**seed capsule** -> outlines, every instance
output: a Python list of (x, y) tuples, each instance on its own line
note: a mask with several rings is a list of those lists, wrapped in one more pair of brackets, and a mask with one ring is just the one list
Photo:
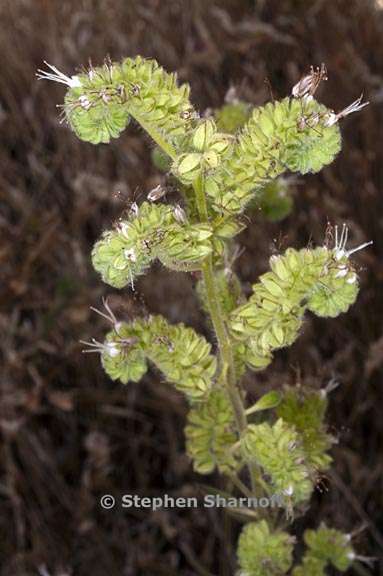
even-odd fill
[(174, 215), (176, 220), (181, 224), (182, 224), (186, 223), (187, 219), (186, 214), (182, 207), (181, 206), (177, 204), (174, 208)]
[(166, 191), (166, 189), (160, 184), (154, 188), (148, 193), (147, 198), (149, 201), (154, 202), (156, 201), (165, 195)]

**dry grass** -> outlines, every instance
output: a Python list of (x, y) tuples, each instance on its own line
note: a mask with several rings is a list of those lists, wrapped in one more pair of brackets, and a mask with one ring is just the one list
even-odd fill
[(145, 310), (164, 313), (174, 321), (182, 320), (207, 333), (189, 277), (171, 275), (156, 267), (139, 283), (137, 295), (108, 290), (91, 269), (89, 259), (92, 243), (136, 195), (147, 191), (158, 176), (148, 161), (149, 142), (135, 127), (128, 130), (118, 142), (97, 148), (78, 142), (65, 126), (59, 126), (56, 104), (63, 100), (61, 87), (36, 82), (34, 74), (44, 58), (70, 73), (91, 59), (99, 64), (107, 53), (114, 59), (138, 53), (153, 57), (191, 83), (195, 104), (201, 108), (220, 105), (230, 83), (236, 83), (241, 96), (259, 105), (268, 99), (267, 76), (276, 95), (283, 95), (309, 65), (325, 61), (331, 77), (320, 93), (324, 102), (340, 110), (363, 91), (372, 104), (367, 110), (344, 123), (344, 150), (335, 164), (316, 177), (307, 177), (298, 188), (295, 213), (280, 226), (267, 224), (257, 217), (239, 240), (246, 249), (237, 266), (245, 283), (252, 281), (266, 268), (270, 253), (287, 245), (302, 246), (310, 239), (321, 243), (327, 222), (349, 222), (354, 243), (373, 238), (375, 247), (358, 255), (358, 264), (363, 270), (361, 295), (349, 314), (335, 321), (308, 320), (302, 338), (259, 378), (247, 377), (250, 394), (296, 379), (322, 387), (333, 375), (343, 383), (331, 399), (330, 425), (339, 439), (333, 475), (327, 480), (328, 492), (315, 494), (312, 511), (296, 525), (298, 531), (316, 524), (319, 515), (349, 532), (366, 521), (368, 526), (355, 542), (360, 553), (380, 557), (382, 550), (382, 462), (381, 371), (383, 359), (382, 177), (383, 17), (368, 0), (273, 0), (256, 3), (247, 0), (210, 1), (118, 0), (5, 0), (0, 4), (2, 65), (0, 79), (1, 314), (0, 319), (2, 364), (0, 411), (1, 499), (0, 532), (1, 576), (89, 576), (133, 576), (213, 574), (233, 574), (232, 544), (237, 524), (224, 524), (222, 511), (148, 512), (101, 512), (97, 499), (102, 493), (194, 494), (201, 479), (193, 474), (184, 454), (182, 429), (186, 407), (180, 397), (151, 373), (141, 384), (125, 388), (106, 379), (96, 358), (81, 355), (79, 338), (101, 337), (107, 326), (88, 309), (99, 305), (103, 294), (110, 293), (114, 309), (127, 317)]

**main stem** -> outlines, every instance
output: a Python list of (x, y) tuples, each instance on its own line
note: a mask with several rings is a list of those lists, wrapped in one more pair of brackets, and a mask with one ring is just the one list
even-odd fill
[(202, 272), (205, 285), (208, 305), (218, 342), (221, 359), (221, 363), (222, 377), (225, 384), (232, 403), (237, 424), (239, 431), (241, 432), (247, 427), (247, 421), (243, 404), (236, 382), (236, 378), (234, 360), (231, 347), (231, 344), (223, 318), (222, 308), (220, 304), (219, 293), (215, 280), (213, 264), (211, 256), (207, 257), (202, 266)]
[[(202, 273), (205, 286), (208, 305), (218, 342), (221, 360), (222, 377), (226, 385), (229, 396), (232, 403), (238, 429), (240, 433), (247, 427), (247, 421), (244, 406), (237, 386), (235, 366), (230, 340), (224, 320), (220, 299), (219, 290), (216, 283), (212, 256), (210, 255), (205, 260), (202, 266)], [(201, 175), (194, 183), (193, 187), (195, 191), (196, 195), (197, 206), (200, 218), (204, 221), (208, 221), (208, 214), (205, 194), (203, 177)]]
[[(247, 428), (247, 417), (240, 393), (237, 384), (236, 372), (230, 337), (227, 330), (224, 320), (224, 315), (222, 309), (219, 290), (215, 278), (213, 260), (210, 254), (205, 260), (202, 267), (203, 280), (205, 284), (206, 294), (208, 306), (218, 342), (221, 361), (221, 376), (226, 387), (234, 412), (237, 428), (240, 435)], [(208, 221), (208, 213), (205, 193), (203, 176), (199, 176), (193, 184), (199, 216), (202, 221)], [(254, 495), (256, 491), (256, 484), (260, 477), (259, 473), (255, 464), (249, 463), (248, 465), (250, 476), (251, 490)]]
[[(205, 260), (202, 266), (203, 279), (205, 284), (208, 306), (215, 332), (217, 337), (221, 362), (221, 376), (226, 387), (233, 409), (239, 435), (247, 428), (247, 419), (245, 410), (237, 384), (235, 365), (232, 351), (230, 338), (224, 321), (224, 317), (220, 300), (220, 294), (216, 282), (214, 272), (213, 258), (210, 254)], [(139, 115), (132, 113), (133, 117), (147, 132), (157, 145), (161, 147), (173, 160), (176, 158), (176, 152), (172, 145), (165, 141), (159, 132), (145, 122)], [(207, 222), (209, 218), (204, 187), (204, 179), (202, 175), (197, 178), (193, 184), (193, 188), (195, 192), (197, 207), (200, 219)], [(250, 465), (249, 466), (252, 493), (255, 493), (255, 489), (257, 472), (254, 466)]]

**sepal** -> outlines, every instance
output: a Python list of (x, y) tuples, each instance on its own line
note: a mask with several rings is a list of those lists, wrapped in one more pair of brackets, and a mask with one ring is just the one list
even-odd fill
[(188, 266), (198, 264), (212, 252), (213, 246), (212, 241), (213, 231), (210, 225), (206, 223), (181, 225), (177, 224), (168, 227), (164, 235), (158, 250), (158, 256), (161, 262), (168, 267), (178, 270), (184, 270)]

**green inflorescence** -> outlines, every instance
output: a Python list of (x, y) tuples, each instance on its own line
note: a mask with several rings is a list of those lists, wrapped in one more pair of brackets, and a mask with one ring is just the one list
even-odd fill
[[(330, 111), (313, 99), (304, 103), (304, 111), (300, 100), (286, 98), (281, 101), (267, 104), (263, 107), (255, 108), (250, 119), (231, 148), (220, 168), (211, 177), (214, 183), (206, 189), (215, 210), (231, 213), (240, 213), (257, 191), (262, 189), (265, 185), (286, 170), (303, 173), (317, 172), (326, 165), (331, 163), (341, 148), (340, 132), (337, 125), (326, 126), (324, 120)], [(317, 115), (320, 119), (314, 129), (307, 123), (303, 122), (305, 117)]]
[(355, 557), (353, 549), (350, 543), (350, 536), (343, 533), (335, 529), (328, 528), (323, 522), (316, 531), (312, 530), (307, 530), (304, 535), (304, 539), (308, 549), (303, 558), (302, 565), (296, 567), (293, 571), (293, 576), (324, 576), (326, 567), (330, 564), (336, 569), (344, 573), (351, 565)]
[(206, 401), (191, 408), (185, 429), (187, 453), (193, 461), (194, 470), (202, 474), (208, 474), (214, 471), (216, 466), (223, 473), (237, 469), (239, 464), (234, 454), (230, 452), (230, 448), (237, 440), (233, 410), (228, 398), (224, 391), (218, 389), (211, 392)]
[(237, 554), (240, 568), (237, 576), (282, 576), (286, 574), (292, 565), (292, 557), (294, 538), (286, 532), (276, 530), (272, 531), (265, 520), (248, 523), (243, 529), (239, 537)]
[(292, 211), (294, 204), (290, 189), (289, 181), (285, 178), (281, 176), (266, 185), (256, 196), (254, 204), (260, 208), (265, 218), (272, 222), (279, 222), (288, 216)]
[(286, 422), (294, 427), (299, 433), (302, 440), (302, 444), (306, 459), (315, 470), (324, 470), (328, 468), (332, 460), (331, 456), (327, 452), (331, 447), (334, 442), (334, 438), (327, 433), (324, 420), (328, 402), (326, 394), (315, 390), (297, 387), (289, 387), (284, 390), (282, 400), (276, 409), (276, 414)]
[(211, 252), (213, 248), (211, 240), (213, 232), (209, 224), (201, 223), (192, 224), (178, 222), (173, 207), (167, 205), (144, 202), (137, 211), (125, 220), (120, 221), (114, 229), (106, 231), (93, 248), (92, 257), (93, 266), (99, 272), (106, 283), (117, 288), (121, 288), (132, 282), (136, 276), (144, 273), (153, 260), (157, 258), (165, 265), (174, 269), (187, 269), (194, 266)]
[(321, 247), (314, 249), (304, 249), (297, 251), (289, 248), (283, 256), (274, 256), (270, 259), (271, 271), (264, 273), (253, 287), (253, 294), (246, 303), (232, 312), (230, 318), (230, 327), (234, 337), (239, 341), (238, 350), (248, 365), (254, 369), (262, 369), (272, 361), (272, 351), (292, 344), (298, 336), (303, 320), (305, 310), (309, 310), (320, 316), (334, 317), (347, 310), (355, 301), (358, 291), (358, 284), (356, 274), (345, 253), (341, 255), (334, 249)]
[(244, 457), (258, 464), (269, 479), (274, 492), (282, 497), (288, 509), (293, 504), (298, 504), (309, 499), (313, 489), (312, 470), (306, 458), (301, 439), (294, 427), (279, 419), (273, 426), (266, 422), (259, 424), (250, 424), (242, 437), (241, 444)]
[(70, 125), (80, 139), (96, 144), (109, 142), (113, 138), (117, 138), (126, 127), (131, 116), (144, 127), (149, 126), (171, 142), (186, 133), (195, 114), (189, 100), (189, 86), (185, 84), (178, 86), (175, 74), (169, 74), (153, 60), (138, 57), (127, 58), (120, 63), (108, 62), (101, 66), (77, 75), (78, 85), (70, 88), (66, 94), (64, 108), (66, 117)]
[(236, 134), (244, 125), (248, 121), (252, 111), (251, 105), (242, 101), (239, 101), (225, 104), (220, 108), (214, 111), (214, 115), (218, 130), (221, 132), (232, 134)]
[(177, 389), (182, 392), (191, 400), (199, 400), (205, 397), (211, 388), (216, 369), (216, 358), (211, 353), (211, 345), (201, 336), (192, 329), (181, 324), (171, 325), (162, 316), (153, 316), (146, 319), (138, 319), (131, 323), (121, 323), (107, 334), (104, 349), (101, 356), (103, 366), (107, 374), (114, 380), (118, 379), (123, 383), (139, 380), (146, 371), (146, 360), (152, 362)]

